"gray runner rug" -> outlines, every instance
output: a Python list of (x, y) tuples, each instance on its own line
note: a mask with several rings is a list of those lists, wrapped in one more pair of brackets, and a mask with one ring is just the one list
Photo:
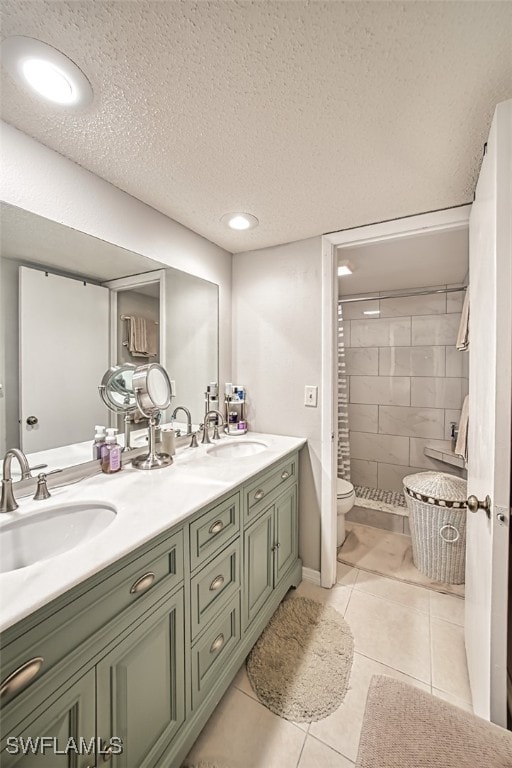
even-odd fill
[(352, 665), (354, 642), (349, 626), (341, 615), (335, 609), (307, 598), (298, 597), (286, 600), (281, 604), (252, 650), (247, 660), (247, 673), (252, 686), (258, 698), (269, 710), (286, 719), (297, 722), (311, 722), (325, 718), (339, 707), (346, 694)]

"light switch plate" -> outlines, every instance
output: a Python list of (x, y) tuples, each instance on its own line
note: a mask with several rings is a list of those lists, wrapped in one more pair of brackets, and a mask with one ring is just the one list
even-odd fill
[(305, 395), (304, 402), (305, 406), (312, 407), (317, 407), (318, 403), (318, 386), (306, 385), (305, 388)]

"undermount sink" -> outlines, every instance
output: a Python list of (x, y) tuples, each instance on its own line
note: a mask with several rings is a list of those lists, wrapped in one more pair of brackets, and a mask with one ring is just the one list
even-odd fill
[(92, 539), (108, 527), (116, 519), (116, 508), (110, 505), (93, 502), (78, 502), (73, 504), (54, 506), (33, 515), (11, 521), (0, 527), (0, 572), (4, 573), (28, 566), (40, 561), (50, 559)]
[(219, 458), (240, 458), (252, 456), (264, 451), (269, 447), (265, 443), (254, 440), (248, 440), (241, 442), (234, 440), (222, 442), (209, 448), (206, 452), (211, 456)]

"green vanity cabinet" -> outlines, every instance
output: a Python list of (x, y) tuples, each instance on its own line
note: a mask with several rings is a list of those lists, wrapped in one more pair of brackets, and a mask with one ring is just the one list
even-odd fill
[(163, 748), (169, 741), (185, 719), (185, 678), (184, 611), (183, 588), (177, 593), (163, 601), (152, 614), (124, 637), (96, 666), (97, 686), (97, 712), (98, 734), (102, 744), (109, 743), (112, 737), (121, 738), (124, 750), (112, 759), (112, 764), (118, 768), (152, 768)]
[(244, 530), (244, 565), (245, 569), (244, 580), (244, 630), (255, 619), (274, 591), (298, 557), (297, 502), (297, 486), (294, 484), (259, 514), (257, 518)]
[[(118, 768), (178, 768), (286, 592), (301, 581), (301, 562), (298, 556), (298, 531), (297, 492), (298, 453), (293, 452), (131, 553), (6, 630), (1, 636), (2, 726), (0, 763), (7, 768), (58, 768), (98, 768), (103, 764)], [(99, 753), (56, 755), (51, 747), (32, 755), (10, 754), (8, 738), (21, 737), (57, 737), (59, 747), (70, 739), (88, 743), (96, 737)], [(24, 664), (40, 657), (44, 660), (30, 681), (23, 678)], [(19, 675), (22, 685), (10, 684)], [(118, 739), (122, 742), (122, 751), (117, 750)]]
[[(91, 768), (96, 765), (95, 747), (96, 743), (95, 694), (95, 677), (94, 670), (90, 670), (62, 693), (50, 698), (39, 711), (35, 712), (8, 735), (9, 739), (1, 756), (1, 765), (5, 768)], [(56, 754), (54, 742), (63, 754)], [(81, 738), (86, 747), (79, 747)], [(78, 751), (84, 753), (79, 756)]]

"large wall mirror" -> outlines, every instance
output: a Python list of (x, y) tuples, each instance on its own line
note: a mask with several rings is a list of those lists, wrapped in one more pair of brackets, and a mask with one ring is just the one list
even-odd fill
[(180, 405), (190, 409), (193, 425), (198, 425), (204, 416), (204, 392), (209, 382), (218, 381), (219, 313), (217, 285), (11, 205), (1, 203), (0, 318), (3, 346), (0, 364), (0, 443), (3, 449), (20, 446), (27, 454), (38, 454), (57, 447), (68, 446), (68, 461), (59, 456), (59, 465), (72, 465), (85, 460), (81, 444), (93, 441), (95, 424), (110, 424), (114, 418), (99, 397), (98, 386), (107, 367), (124, 363), (158, 362), (165, 367), (174, 386), (175, 397), (163, 420), (168, 423), (173, 408)]

